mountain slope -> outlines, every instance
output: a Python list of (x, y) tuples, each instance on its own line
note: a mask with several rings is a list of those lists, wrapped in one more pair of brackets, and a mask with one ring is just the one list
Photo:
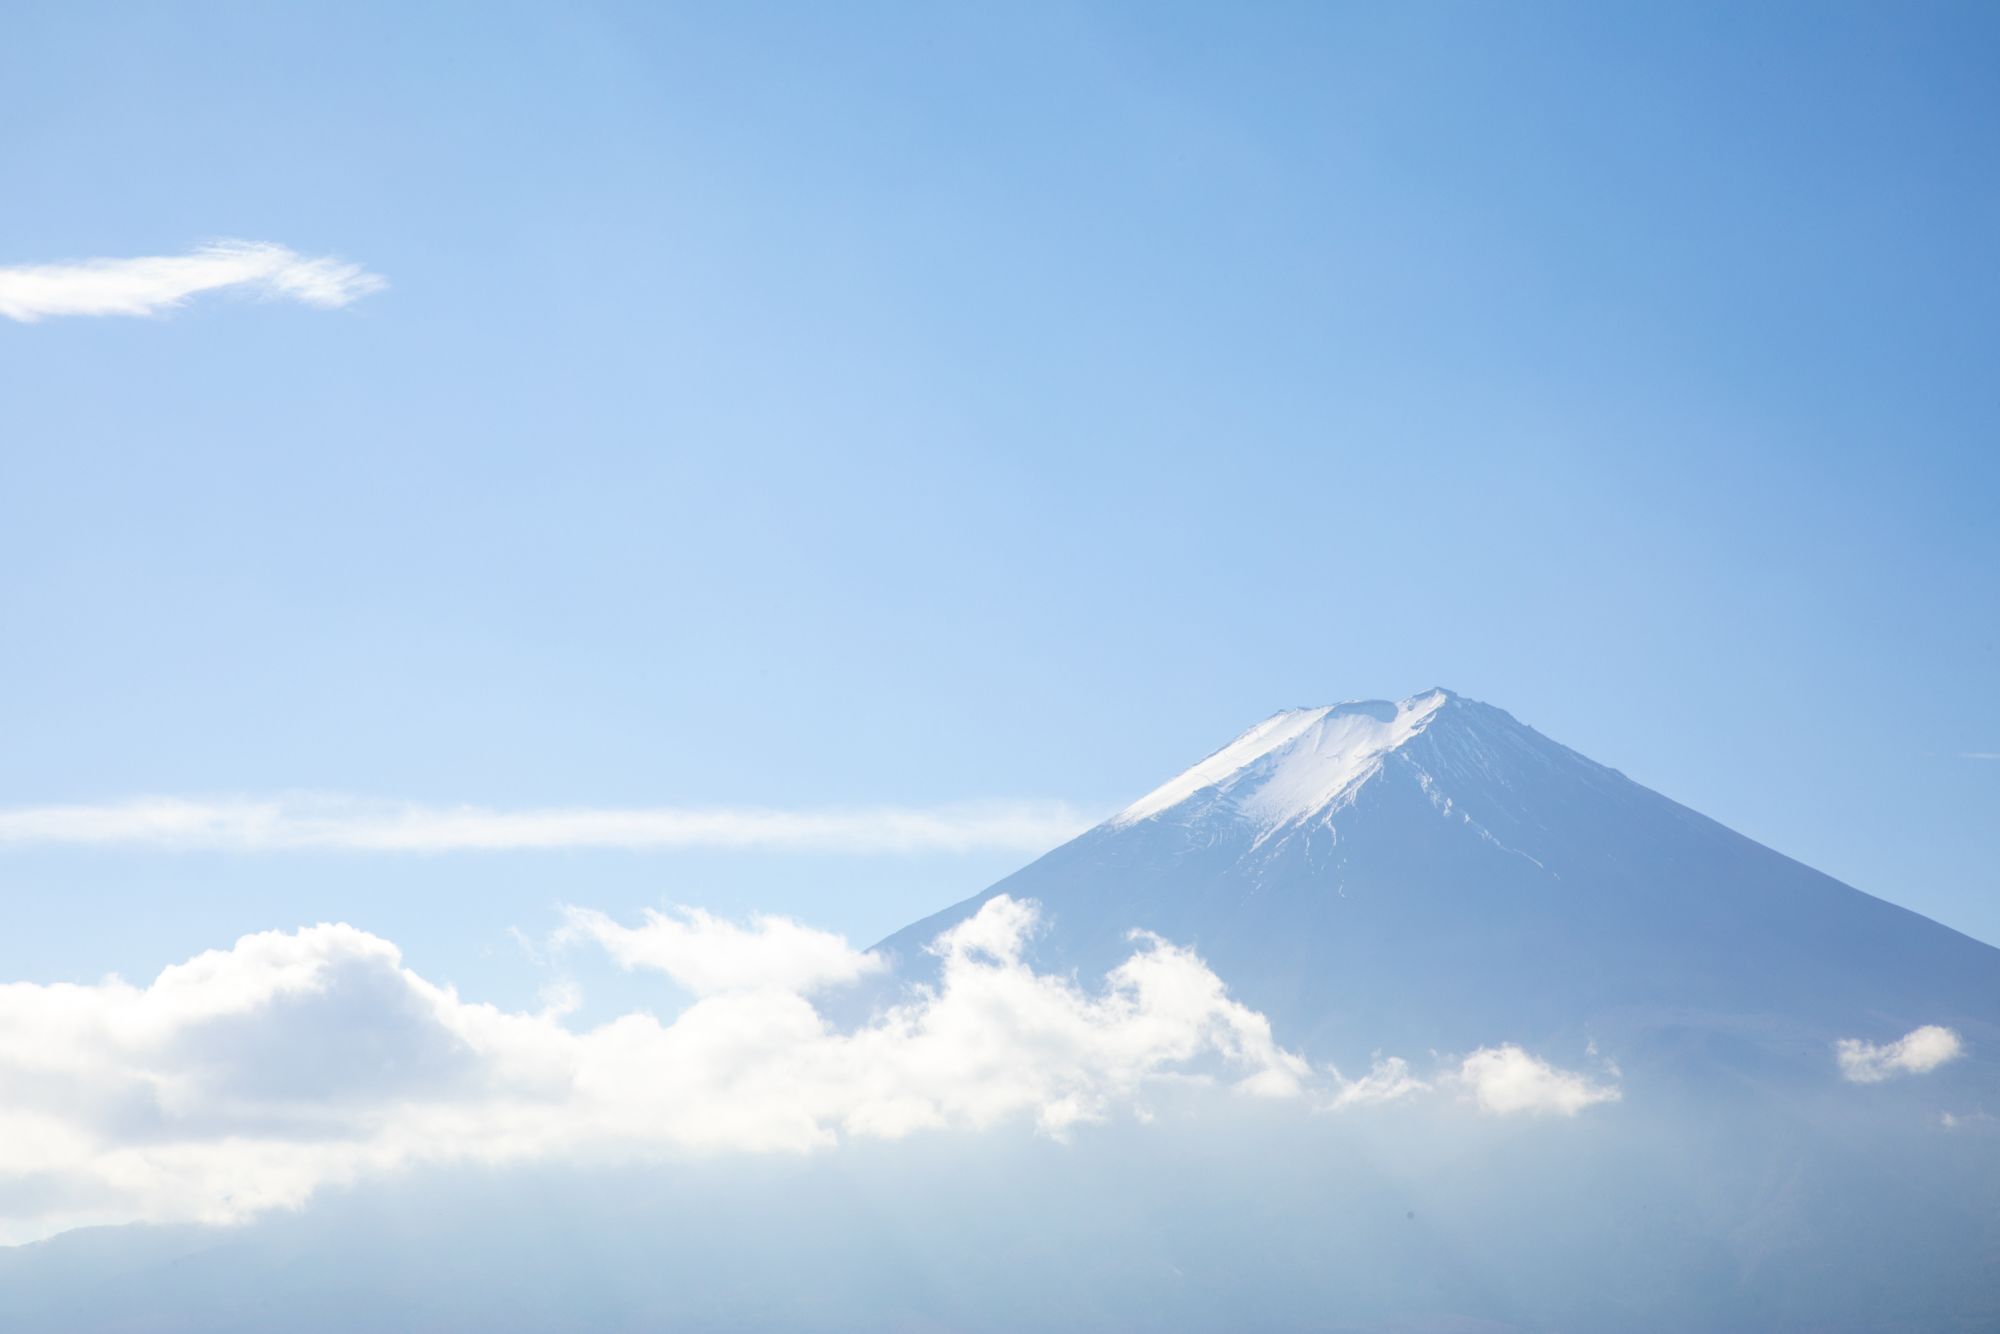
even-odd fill
[(1627, 1054), (1823, 1077), (1838, 1037), (1893, 1038), (1923, 1023), (1957, 1027), (1975, 1051), (2000, 1048), (2000, 951), (1851, 888), (1760, 845), (1550, 740), (1498, 709), (1436, 689), (1395, 704), (1377, 701), (1280, 712), (1095, 828), (978, 895), (882, 941), (906, 976), (926, 969), (923, 943), (998, 892), (1041, 901), (1049, 923), (1038, 961), (1094, 975), (1128, 948), (1126, 932), (1141, 927), (1197, 949), (1244, 1000), (1271, 1015), (1281, 1037), (1344, 1064), (1376, 1051), (1466, 1050), (1483, 1043), (1622, 1041)]

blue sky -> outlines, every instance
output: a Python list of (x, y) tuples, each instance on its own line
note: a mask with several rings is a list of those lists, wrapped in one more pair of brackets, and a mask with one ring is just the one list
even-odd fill
[[(160, 317), (0, 321), (0, 610), (7, 719), (0, 806), (316, 792), (482, 807), (913, 806), (1035, 798), (1108, 811), (1279, 707), (1452, 686), (1856, 886), (2000, 942), (1994, 809), (2000, 754), (2000, 467), (1988, 359), (2000, 304), (1994, 15), (1978, 7), (1176, 7), (120, 6), (16, 6), (0, 43), (0, 266), (166, 254), (234, 236), (358, 262), (390, 286), (338, 310), (211, 295)], [(416, 967), (502, 1000), (523, 981), (507, 928), (547, 929), (557, 901), (783, 910), (868, 941), (1011, 870), (1020, 850), (888, 855), (791, 850), (386, 854), (0, 849), (0, 974), (39, 980), (151, 971), (244, 931), (341, 918), (401, 942)]]

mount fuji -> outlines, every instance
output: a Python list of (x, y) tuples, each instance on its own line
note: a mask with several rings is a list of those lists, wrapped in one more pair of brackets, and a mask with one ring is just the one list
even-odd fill
[[(1635, 1072), (1712, 1085), (1715, 1078), (1824, 1086), (1840, 1040), (1888, 1041), (1929, 1024), (1951, 1028), (1975, 1058), (2000, 1050), (2000, 951), (1795, 862), (1545, 737), (1500, 709), (1437, 688), (1398, 702), (1368, 701), (1278, 712), (1090, 830), (975, 897), (912, 925), (877, 945), (907, 978), (933, 966), (924, 945), (998, 893), (1041, 902), (1046, 923), (1035, 961), (1093, 979), (1128, 951), (1136, 927), (1197, 950), (1243, 1001), (1269, 1016), (1280, 1039), (1345, 1066), (1380, 1051), (1465, 1051), (1503, 1041), (1578, 1052), (1595, 1043)], [(1955, 1076), (2000, 1089), (1987, 1060), (1971, 1060)]]

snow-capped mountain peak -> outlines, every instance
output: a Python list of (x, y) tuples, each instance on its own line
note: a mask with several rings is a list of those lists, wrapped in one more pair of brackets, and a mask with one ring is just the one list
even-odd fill
[(1107, 823), (1115, 828), (1181, 813), (1207, 812), (1222, 806), (1265, 833), (1284, 828), (1343, 807), (1380, 768), (1390, 754), (1423, 732), (1453, 697), (1449, 691), (1437, 689), (1398, 702), (1362, 701), (1283, 711), (1254, 726), (1227, 745), (1128, 806)]
[[(1736, 1062), (1748, 1041), (1771, 1041), (1773, 1051), (1831, 1053), (1833, 1040), (1868, 1025), (1890, 1037), (1929, 1024), (1953, 1028), (1979, 1049), (2000, 1050), (2000, 953), (1802, 866), (1564, 746), (1496, 707), (1434, 689), (1397, 703), (1361, 702), (1277, 713), (1112, 817), (984, 892), (892, 935), (880, 948), (918, 971), (936, 959), (924, 946), (1000, 892), (1043, 904), (1049, 928), (1033, 947), (1043, 965), (1100, 974), (1127, 956), (1134, 927), (1195, 948), (1254, 1007), (1345, 1060), (1378, 1048), (1465, 1050), (1512, 1035), (1591, 1039), (1621, 1034), (1670, 1063)], [(1826, 1075), (1808, 1062), (1800, 1079)]]

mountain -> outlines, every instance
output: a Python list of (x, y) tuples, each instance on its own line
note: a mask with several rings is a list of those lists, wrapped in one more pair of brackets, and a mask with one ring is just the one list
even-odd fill
[(1843, 884), (1750, 840), (1545, 737), (1500, 709), (1437, 688), (1409, 698), (1290, 710), (1272, 716), (1089, 831), (985, 891), (881, 942), (906, 978), (930, 967), (923, 944), (997, 893), (1040, 901), (1047, 923), (1036, 961), (1093, 978), (1131, 949), (1126, 933), (1138, 927), (1196, 949), (1243, 1000), (1271, 1016), (1280, 1039), (1344, 1066), (1385, 1053), (1457, 1052), (1506, 1041), (1580, 1052), (1589, 1042), (1664, 1071), (1824, 1083), (1840, 1038), (1886, 1041), (1930, 1023), (1956, 1029), (1974, 1055), (2000, 1050), (2000, 951)]

